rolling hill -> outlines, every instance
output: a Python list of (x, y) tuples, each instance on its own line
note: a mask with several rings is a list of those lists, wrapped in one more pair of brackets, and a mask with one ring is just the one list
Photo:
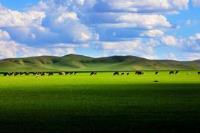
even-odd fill
[(62, 57), (50, 56), (30, 57), (26, 58), (6, 59), (0, 60), (0, 70), (1, 72), (8, 71), (123, 71), (144, 70), (170, 70), (174, 69), (185, 70), (200, 70), (200, 60), (192, 61), (185, 61), (163, 60), (150, 60), (143, 58), (132, 56), (115, 56), (98, 58), (94, 58), (80, 55), (75, 55), (71, 54)]

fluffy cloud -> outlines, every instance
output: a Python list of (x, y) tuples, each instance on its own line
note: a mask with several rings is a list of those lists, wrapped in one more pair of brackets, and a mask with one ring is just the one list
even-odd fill
[(190, 39), (185, 40), (185, 42), (187, 45), (188, 49), (189, 49), (195, 52), (200, 52), (200, 33), (196, 33), (196, 34), (190, 37), (188, 38)]
[(185, 60), (191, 60), (189, 61), (194, 60), (199, 60), (200, 58), (200, 53), (198, 52), (186, 52), (185, 55), (186, 55), (184, 59)]
[(160, 37), (164, 35), (164, 32), (160, 30), (154, 29), (153, 30), (149, 30), (145, 31), (139, 35), (142, 35), (140, 36), (153, 37), (151, 38), (156, 37)]
[(5, 58), (25, 57), (32, 56), (52, 55), (57, 56), (62, 56), (68, 54), (76, 53), (75, 48), (76, 50), (76, 47), (72, 45), (67, 44), (57, 45), (53, 46), (55, 47), (38, 48), (32, 47), (17, 43), (11, 40), (6, 40), (4, 41), (0, 41), (0, 59)]
[(104, 51), (104, 52), (109, 53), (112, 55), (120, 54), (125, 55), (129, 54), (131, 55), (135, 55), (151, 59), (156, 57), (155, 54), (154, 48), (158, 45), (159, 45), (159, 42), (155, 41), (157, 40), (149, 39), (145, 41), (141, 39), (135, 39), (130, 41), (106, 42), (99, 42), (99, 44)]
[(195, 7), (199, 7), (200, 5), (200, 0), (192, 0), (193, 4)]
[(109, 8), (103, 10), (114, 11), (115, 11), (138, 12), (161, 11), (174, 11), (184, 9), (188, 7), (189, 0), (164, 0), (160, 1), (156, 0), (142, 0), (138, 1), (130, 0), (98, 0), (99, 5), (100, 4), (104, 4), (108, 6)]
[(200, 41), (200, 33), (196, 33), (195, 35), (190, 37), (190, 39), (196, 41)]
[(163, 43), (169, 46), (177, 46), (178, 44), (178, 40), (173, 36), (168, 35), (161, 38), (163, 39), (161, 39), (162, 43)]
[(178, 60), (175, 54), (174, 53), (171, 53), (167, 54), (167, 55), (166, 59), (171, 60)]
[(10, 40), (10, 37), (9, 33), (0, 29), (0, 40)]
[[(169, 13), (181, 11), (188, 8), (189, 0), (139, 0), (141, 1), (133, 0), (41, 0), (38, 4), (21, 11), (12, 10), (1, 6), (0, 9), (0, 54), (1, 52), (0, 58), (20, 56), (45, 55), (63, 55), (69, 53), (75, 53), (77, 49), (82, 49), (87, 48), (91, 50), (91, 45), (98, 42), (101, 52), (106, 52), (112, 54), (129, 54), (141, 56), (149, 58), (155, 58), (155, 51), (158, 46), (165, 45), (168, 47), (178, 46), (179, 43), (186, 42), (186, 40), (182, 41), (173, 36), (167, 34), (168, 29), (173, 29), (174, 25), (168, 19), (166, 15), (172, 15)], [(190, 41), (190, 46), (197, 50), (199, 47), (199, 43), (198, 34), (187, 39), (187, 47)], [(193, 3), (198, 3), (198, 0), (193, 0)], [(173, 57), (171, 53), (170, 58)]]
[(8, 9), (4, 7), (0, 6), (0, 27), (17, 27), (26, 26), (37, 25), (35, 24), (39, 25), (43, 22), (42, 21), (45, 17), (45, 16), (44, 12), (33, 11), (23, 12), (16, 11)]
[(132, 28), (130, 27), (139, 28), (151, 29), (156, 28), (170, 28), (171, 26), (170, 22), (162, 15), (152, 14), (151, 15), (132, 13), (108, 13), (99, 15), (95, 16), (100, 18), (98, 19), (101, 19), (101, 23), (98, 24), (98, 26), (109, 28)]
[(135, 25), (135, 27), (142, 27), (150, 29), (156, 27), (171, 27), (171, 25), (164, 16), (160, 15), (148, 15), (138, 14), (129, 13), (125, 14), (119, 15), (119, 13), (116, 21), (122, 23), (129, 23), (131, 25)]

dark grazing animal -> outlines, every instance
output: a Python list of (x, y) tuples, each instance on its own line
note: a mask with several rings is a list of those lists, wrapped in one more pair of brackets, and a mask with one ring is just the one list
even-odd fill
[(14, 76), (14, 72), (10, 72), (9, 71), (8, 76)]
[(142, 71), (136, 71), (135, 74), (138, 75), (143, 75), (145, 73)]
[(25, 72), (19, 72), (20, 77), (21, 76), (25, 74)]
[(90, 75), (92, 76), (97, 74), (97, 72), (91, 72)]
[(69, 72), (70, 75), (73, 75), (73, 72)]
[(32, 72), (33, 76), (36, 76), (37, 74), (37, 72)]
[(155, 75), (158, 75), (160, 73), (157, 71), (156, 70)]
[(176, 72), (175, 70), (175, 74), (178, 74), (179, 73), (178, 69)]
[(65, 72), (65, 75), (68, 75), (69, 73), (70, 72)]
[(200, 75), (200, 72), (198, 72), (198, 75)]
[(18, 72), (14, 72), (14, 76), (17, 76), (22, 74)]
[(129, 74), (131, 73), (127, 73), (127, 77)]
[(78, 74), (78, 72), (74, 72), (74, 75)]
[(119, 72), (115, 72), (114, 71), (113, 76), (119, 75)]
[(45, 72), (41, 72), (41, 76), (45, 76)]
[(60, 72), (57, 74), (61, 75), (65, 75), (65, 72)]
[(27, 76), (30, 74), (27, 72), (23, 73)]
[(170, 71), (169, 74), (171, 75), (176, 73), (174, 71)]
[(3, 73), (3, 76), (8, 76), (8, 73)]
[(122, 72), (121, 75), (124, 75), (126, 73)]
[(55, 74), (53, 72), (49, 72), (48, 74), (49, 76), (53, 76)]

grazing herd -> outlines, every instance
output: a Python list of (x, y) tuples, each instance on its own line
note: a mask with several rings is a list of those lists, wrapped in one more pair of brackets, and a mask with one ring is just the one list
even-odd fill
[(178, 74), (180, 72), (178, 71), (170, 71), (169, 73), (170, 75), (174, 74)]
[[(46, 76), (61, 75), (76, 75), (79, 73), (77, 72), (2, 72), (1, 71), (0, 76), (32, 76), (30, 75), (35, 76)], [(127, 76), (130, 75), (130, 72), (123, 72), (115, 71), (117, 72), (113, 72), (113, 76), (117, 76), (122, 75), (120, 76), (127, 75)], [(177, 70), (175, 71), (169, 71), (169, 75), (176, 75), (180, 72)], [(144, 72), (142, 71), (137, 71), (139, 70), (135, 71), (135, 75), (144, 75)], [(94, 76), (97, 75), (97, 72), (93, 71), (94, 72), (90, 72), (90, 76)], [(158, 75), (159, 73), (159, 71), (155, 71), (155, 75)], [(198, 75), (200, 75), (200, 72), (197, 72)]]
[(7, 76), (32, 76), (30, 75), (35, 76), (46, 76), (61, 75), (75, 75), (78, 73), (76, 72), (4, 72), (0, 73), (0, 75)]

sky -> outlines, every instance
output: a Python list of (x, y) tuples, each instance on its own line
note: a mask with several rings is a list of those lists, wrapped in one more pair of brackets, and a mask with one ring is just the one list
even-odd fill
[(0, 59), (20, 57), (39, 56), (46, 55), (61, 56), (69, 54), (78, 54), (95, 57), (118, 55), (129, 55), (138, 56), (150, 59), (191, 60), (195, 60), (200, 59), (200, 0), (116, 0), (0, 0)]

